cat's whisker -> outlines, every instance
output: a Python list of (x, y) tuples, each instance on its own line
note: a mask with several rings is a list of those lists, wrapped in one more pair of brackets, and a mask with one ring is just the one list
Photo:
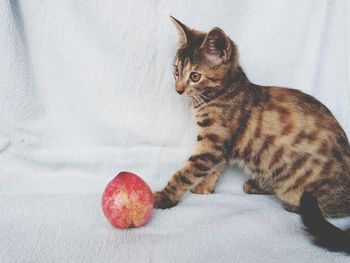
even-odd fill
[(193, 95), (189, 95), (185, 94), (183, 96), (191, 98), (193, 100), (195, 100), (198, 105), (199, 103), (199, 102), (197, 98)]
[(198, 99), (201, 105), (200, 104), (201, 107), (205, 105), (206, 106), (208, 106), (206, 102), (205, 104), (205, 100), (204, 102), (203, 100), (199, 95), (198, 97), (198, 93), (196, 96)]
[(197, 94), (201, 96), (201, 97), (205, 97), (204, 98), (209, 100), (210, 101), (214, 100), (202, 94)]
[(205, 103), (205, 106), (209, 106), (208, 105), (202, 98), (198, 93), (199, 100), (200, 99), (201, 100), (204, 105)]
[(200, 99), (203, 104), (205, 104), (205, 106), (209, 106), (208, 105), (205, 101), (205, 99), (204, 101), (200, 94), (197, 94), (198, 98)]
[[(197, 104), (199, 104), (200, 107), (204, 105), (203, 104), (206, 106), (208, 106), (208, 105), (205, 101), (201, 96), (201, 94), (197, 94), (191, 95), (184, 94), (185, 97), (188, 97), (195, 100)], [(208, 99), (210, 100), (209, 97)]]
[(201, 102), (199, 97), (195, 95), (194, 96), (196, 99), (198, 104), (201, 106)]
[(191, 97), (197, 102), (195, 103), (200, 104), (197, 97), (194, 95), (192, 96)]
[[(204, 98), (204, 100), (207, 104), (207, 102), (211, 102), (213, 100), (203, 95), (199, 95), (203, 98)], [(208, 101), (205, 101), (206, 98)]]

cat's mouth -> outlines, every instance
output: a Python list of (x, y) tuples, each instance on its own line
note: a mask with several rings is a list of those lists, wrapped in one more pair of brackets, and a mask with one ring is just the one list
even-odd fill
[(208, 106), (208, 102), (212, 100), (208, 98), (201, 94), (194, 94), (188, 95), (190, 94), (184, 94), (185, 97), (189, 97), (191, 99), (193, 106), (197, 107), (202, 106)]

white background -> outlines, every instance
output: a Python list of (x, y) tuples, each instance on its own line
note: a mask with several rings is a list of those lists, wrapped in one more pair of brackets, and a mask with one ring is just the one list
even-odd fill
[[(96, 262), (100, 259), (105, 262), (166, 262), (235, 262), (254, 262), (258, 259), (273, 262), (306, 260), (307, 255), (316, 262), (344, 262), (343, 255), (325, 252), (312, 246), (302, 231), (298, 216), (285, 212), (273, 197), (247, 196), (241, 190), (244, 177), (230, 168), (221, 180), (215, 196), (189, 196), (173, 210), (155, 212), (149, 226), (128, 232), (112, 230), (101, 214), (99, 200), (105, 185), (121, 170), (133, 171), (146, 180), (153, 190), (159, 190), (190, 154), (195, 140), (195, 128), (188, 99), (180, 96), (175, 92), (172, 72), (172, 62), (178, 41), (176, 31), (169, 18), (171, 14), (189, 26), (205, 32), (218, 25), (236, 42), (240, 52), (240, 62), (251, 81), (258, 84), (297, 88), (316, 97), (332, 111), (349, 136), (350, 130), (350, 2), (345, 0), (329, 1), (324, 0), (304, 1), (283, 0), (215, 1), (95, 1), (91, 0), (33, 1), (12, 1), (0, 0), (0, 207), (2, 211), (0, 224), (0, 262)], [(338, 220), (339, 224), (344, 224), (345, 220)], [(57, 236), (58, 228), (62, 234)]]

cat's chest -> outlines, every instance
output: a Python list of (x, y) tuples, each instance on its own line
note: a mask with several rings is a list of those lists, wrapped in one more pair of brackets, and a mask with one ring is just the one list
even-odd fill
[(208, 131), (211, 130), (224, 130), (229, 131), (229, 128), (232, 126), (234, 118), (233, 117), (233, 110), (230, 108), (224, 108), (224, 106), (220, 107), (216, 106), (211, 106), (213, 107), (206, 107), (205, 109), (195, 112), (195, 120), (197, 125), (200, 129), (204, 129)]
[(235, 158), (231, 156), (228, 160), (228, 165), (233, 167), (237, 167), (241, 169), (246, 169), (247, 167), (245, 160), (241, 158)]

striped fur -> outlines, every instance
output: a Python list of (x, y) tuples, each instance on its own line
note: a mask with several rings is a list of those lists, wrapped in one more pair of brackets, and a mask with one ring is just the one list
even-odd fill
[[(196, 150), (184, 165), (177, 171), (163, 190), (155, 193), (155, 208), (168, 208), (177, 204), (185, 193), (189, 190), (195, 193), (204, 194), (212, 193), (219, 178), (228, 163), (234, 163), (253, 177), (244, 184), (244, 192), (255, 194), (275, 194), (289, 211), (299, 212), (300, 200), (304, 192), (311, 192), (318, 202), (323, 215), (330, 217), (350, 216), (350, 147), (346, 134), (327, 107), (311, 96), (294, 89), (262, 86), (251, 83), (238, 63), (238, 51), (233, 41), (219, 28), (214, 28), (208, 34), (190, 29), (175, 19), (180, 38), (180, 44), (174, 62), (174, 74), (176, 81), (176, 92), (192, 98), (192, 105), (195, 113), (198, 132)], [(191, 78), (193, 73), (199, 74), (200, 80)]]

